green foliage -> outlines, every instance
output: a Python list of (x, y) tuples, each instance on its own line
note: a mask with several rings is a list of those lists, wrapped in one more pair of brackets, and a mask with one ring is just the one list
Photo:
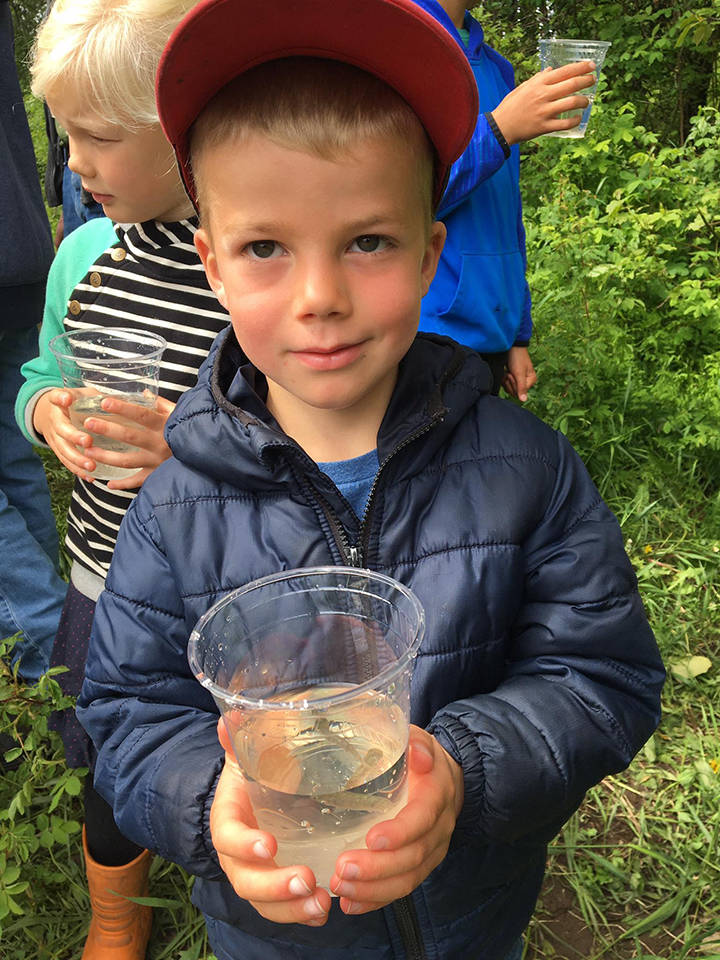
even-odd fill
[(660, 147), (657, 136), (638, 123), (634, 106), (627, 103), (617, 113), (599, 105), (591, 120), (592, 135), (574, 142), (548, 138), (532, 147), (523, 169), (530, 286), (533, 293), (537, 343), (535, 350), (543, 383), (535, 402), (539, 414), (568, 432), (606, 496), (632, 497), (641, 477), (655, 497), (669, 469), (710, 496), (717, 496), (720, 471), (720, 344), (718, 340), (720, 309), (720, 198), (720, 114), (709, 107), (698, 113), (684, 147)]
[(36, 31), (44, 15), (48, 0), (10, 0), (15, 36), (15, 49), (18, 74), (23, 91), (28, 93), (30, 80), (28, 66), (28, 60)]
[[(38, 909), (35, 893), (38, 884), (59, 892), (65, 881), (62, 871), (37, 864), (36, 856), (41, 848), (51, 853), (67, 848), (69, 841), (81, 830), (75, 811), (76, 799), (81, 791), (84, 771), (72, 771), (66, 767), (57, 735), (48, 730), (48, 719), (52, 710), (70, 706), (72, 701), (63, 696), (54, 677), (65, 668), (50, 670), (35, 686), (25, 686), (6, 665), (14, 640), (2, 640), (0, 644), (0, 731), (3, 743), (3, 788), (0, 805), (0, 933), (12, 919)], [(31, 885), (28, 871), (32, 865), (34, 877)]]
[(569, 0), (552, 3), (536, 3), (524, 0), (485, 0), (475, 13), (486, 30), (488, 41), (513, 62), (520, 80), (525, 79), (538, 69), (537, 42), (542, 35), (606, 40), (612, 43), (602, 70), (605, 103), (615, 108), (629, 101), (636, 106), (638, 122), (656, 132), (663, 143), (682, 143), (689, 132), (691, 119), (702, 105), (718, 105), (718, 55), (720, 3), (716, 0), (709, 6), (690, 0), (672, 3), (643, 0), (601, 0), (590, 5)]

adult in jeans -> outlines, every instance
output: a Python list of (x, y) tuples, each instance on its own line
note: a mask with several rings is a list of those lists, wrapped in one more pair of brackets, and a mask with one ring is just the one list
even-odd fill
[(58, 573), (58, 539), (43, 464), (15, 423), (14, 412), (15, 397), (21, 384), (20, 365), (38, 353), (37, 326), (42, 316), (46, 278), (53, 255), (52, 237), (41, 193), (33, 147), (16, 70), (11, 12), (7, 0), (0, 0), (0, 287), (0, 515), (0, 637), (22, 634), (13, 651), (12, 664), (19, 662), (19, 673), (26, 681), (35, 681), (48, 668), (51, 649), (67, 586)]

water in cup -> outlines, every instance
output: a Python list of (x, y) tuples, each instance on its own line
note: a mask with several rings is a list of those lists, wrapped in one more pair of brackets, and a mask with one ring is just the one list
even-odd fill
[(567, 111), (559, 114), (559, 118), (566, 118), (580, 116), (580, 124), (567, 130), (554, 131), (544, 134), (544, 136), (567, 138), (584, 138), (587, 129), (602, 67), (610, 42), (600, 41), (557, 39), (540, 39), (539, 49), (541, 68), (557, 68), (567, 64), (590, 60), (595, 63), (594, 82), (591, 86), (577, 92), (590, 100), (586, 108)]
[(323, 685), (294, 692), (292, 699), (308, 701), (311, 707), (301, 716), (296, 710), (252, 717), (236, 731), (233, 742), (259, 828), (270, 832), (278, 841), (277, 865), (307, 864), (321, 882), (328, 883), (338, 857), (344, 850), (365, 848), (365, 836), (374, 823), (394, 817), (407, 802), (406, 727), (400, 707), (376, 691), (368, 691), (349, 709), (312, 710), (312, 700), (348, 691), (348, 686)]
[[(83, 430), (91, 436), (95, 447), (115, 453), (134, 453), (138, 448), (130, 444), (99, 434), (92, 433), (84, 425), (85, 418), (91, 417), (137, 429), (137, 423), (126, 417), (103, 410), (101, 404), (107, 394), (95, 394), (80, 397), (72, 403), (69, 409), (69, 415), (72, 425)], [(99, 479), (118, 479), (130, 476), (138, 472), (140, 468), (136, 467), (125, 468), (96, 461), (96, 469), (89, 475)], [(113, 394), (116, 399), (143, 406), (152, 407), (155, 401), (154, 395), (144, 398), (140, 395)], [(77, 447), (83, 453), (85, 448)]]

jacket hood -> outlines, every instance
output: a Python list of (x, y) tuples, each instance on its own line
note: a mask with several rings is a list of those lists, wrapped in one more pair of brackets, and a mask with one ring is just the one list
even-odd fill
[[(301, 447), (284, 433), (265, 405), (265, 381), (239, 347), (231, 326), (217, 337), (199, 373), (197, 385), (182, 396), (167, 424), (165, 436), (175, 458), (187, 466), (217, 480), (235, 485), (267, 488), (287, 481), (294, 462), (310, 460)], [(419, 334), (400, 364), (397, 382), (378, 435), (378, 455), (381, 462), (399, 446), (410, 443), (416, 435), (426, 436), (421, 449), (412, 448), (412, 470), (429, 460), (470, 407), (491, 390), (491, 370), (476, 353), (442, 336)]]

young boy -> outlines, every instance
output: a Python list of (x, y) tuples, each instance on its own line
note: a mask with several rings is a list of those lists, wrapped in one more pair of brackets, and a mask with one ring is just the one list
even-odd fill
[[(521, 409), (489, 396), (489, 371), (477, 354), (442, 337), (415, 336), (420, 308), (440, 254), (445, 227), (432, 219), (450, 163), (463, 149), (476, 121), (476, 87), (466, 60), (448, 33), (409, 0), (294, 0), (278, 14), (265, 0), (202, 0), (174, 33), (161, 62), (157, 86), (160, 115), (202, 219), (196, 241), (212, 287), (231, 315), (232, 330), (218, 338), (194, 388), (181, 399), (167, 426), (173, 456), (149, 478), (126, 516), (96, 617), (79, 714), (99, 749), (95, 784), (111, 803), (121, 830), (197, 875), (192, 897), (207, 918), (210, 941), (219, 960), (264, 960), (409, 957), (515, 959), (541, 883), (547, 844), (597, 780), (626, 766), (658, 722), (663, 670), (616, 522), (565, 439)], [(228, 590), (280, 569), (346, 563), (377, 569), (407, 584), (424, 604), (428, 625), (413, 676), (408, 803), (397, 817), (371, 828), (365, 849), (343, 852), (330, 882), (335, 904), (306, 865), (275, 866), (276, 839), (255, 826), (237, 763), (217, 742), (217, 707), (189, 672), (185, 646), (196, 620)]]
[(508, 393), (524, 401), (537, 378), (528, 349), (532, 331), (531, 299), (526, 277), (526, 252), (519, 179), (520, 163), (518, 143), (554, 130), (566, 129), (578, 123), (580, 118), (558, 118), (561, 112), (587, 106), (587, 98), (577, 92), (588, 86), (587, 74), (594, 66), (589, 60), (541, 73), (515, 88), (513, 66), (485, 42), (481, 25), (469, 14), (465, 0), (415, 0), (451, 33), (466, 54), (477, 82), (480, 102), (478, 121), (467, 149), (451, 168), (448, 184), (436, 216), (445, 223), (448, 235), (435, 279), (422, 303), (420, 329), (450, 336), (480, 352), (493, 371), (493, 392), (498, 393), (501, 383)]

